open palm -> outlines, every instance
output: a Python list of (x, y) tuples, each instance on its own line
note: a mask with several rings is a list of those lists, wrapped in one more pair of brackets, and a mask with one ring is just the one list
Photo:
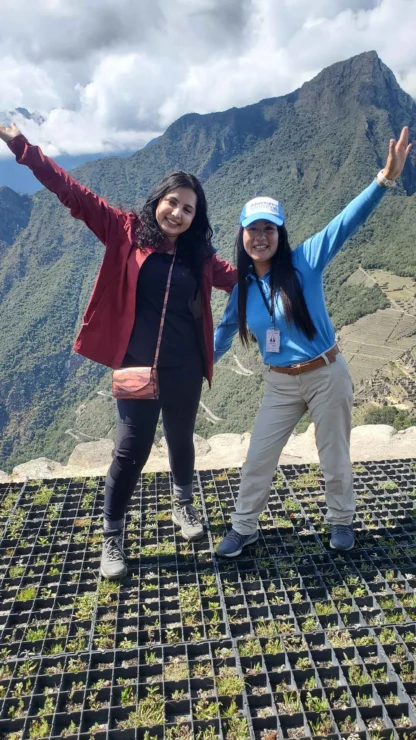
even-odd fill
[(20, 131), (13, 122), (9, 127), (0, 125), (0, 139), (7, 143), (21, 133)]
[(408, 143), (408, 128), (406, 125), (402, 130), (398, 141), (392, 139), (390, 140), (389, 151), (386, 164), (383, 173), (386, 178), (391, 179), (397, 178), (401, 173), (412, 145)]

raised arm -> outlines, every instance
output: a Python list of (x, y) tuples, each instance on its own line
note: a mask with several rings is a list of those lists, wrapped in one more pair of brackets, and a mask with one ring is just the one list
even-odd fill
[(236, 284), (230, 297), (222, 318), (215, 331), (214, 336), (214, 361), (215, 363), (230, 349), (234, 337), (238, 331), (238, 287)]
[(390, 140), (389, 152), (386, 164), (384, 168), (370, 185), (347, 205), (345, 209), (337, 216), (320, 232), (308, 239), (299, 247), (309, 265), (312, 269), (323, 270), (326, 266), (340, 250), (344, 243), (357, 232), (377, 206), (387, 191), (383, 178), (393, 182), (401, 173), (411, 146), (408, 142), (408, 130), (406, 126), (402, 131), (399, 140)]
[(104, 199), (91, 192), (88, 188), (84, 187), (51, 159), (45, 156), (39, 147), (31, 145), (13, 123), (10, 127), (0, 126), (0, 137), (15, 155), (18, 163), (28, 166), (42, 185), (55, 194), (58, 198), (70, 211), (74, 218), (82, 220), (104, 245), (117, 243), (117, 237), (122, 236), (125, 226), (127, 215), (121, 211), (108, 205)]
[(216, 254), (212, 257), (212, 283), (215, 288), (223, 290), (230, 294), (237, 282), (237, 269), (228, 262), (219, 258), (218, 258)]

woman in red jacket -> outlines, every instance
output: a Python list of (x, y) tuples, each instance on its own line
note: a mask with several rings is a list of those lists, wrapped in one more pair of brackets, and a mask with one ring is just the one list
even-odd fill
[(120, 578), (126, 574), (127, 568), (122, 547), (124, 516), (139, 476), (149, 456), (161, 410), (174, 482), (173, 520), (187, 540), (199, 539), (203, 534), (203, 528), (192, 502), (192, 487), (194, 460), (193, 432), (204, 375), (211, 382), (213, 367), (213, 326), (210, 302), (212, 286), (230, 293), (237, 280), (236, 269), (217, 257), (211, 243), (212, 233), (207, 214), (205, 194), (197, 178), (181, 171), (168, 175), (149, 195), (139, 215), (118, 210), (80, 184), (36, 147), (31, 145), (13, 124), (9, 127), (0, 126), (0, 138), (7, 143), (19, 163), (27, 165), (41, 183), (58, 197), (75, 218), (83, 220), (107, 249), (74, 346), (74, 350), (92, 360), (113, 368), (153, 365), (169, 270), (175, 255), (158, 364), (160, 394), (157, 400), (117, 400), (118, 417), (114, 455), (105, 483), (104, 532), (101, 573), (106, 578)]

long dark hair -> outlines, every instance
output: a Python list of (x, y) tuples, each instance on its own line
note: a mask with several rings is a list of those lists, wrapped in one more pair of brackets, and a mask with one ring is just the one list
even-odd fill
[[(290, 326), (293, 322), (299, 330), (303, 332), (308, 339), (312, 339), (317, 331), (309, 313), (298, 277), (292, 261), (292, 254), (285, 226), (278, 226), (278, 248), (272, 259), (270, 271), (270, 286), (272, 303), (274, 306), (276, 293), (279, 293), (283, 305), (285, 317)], [(245, 251), (243, 243), (243, 228), (240, 227), (235, 244), (235, 248), (238, 271), (238, 308), (239, 336), (244, 345), (248, 345), (250, 336), (246, 319), (247, 287), (246, 278), (250, 270), (254, 268), (253, 261)]]
[(147, 198), (142, 208), (137, 215), (136, 242), (139, 248), (151, 247), (159, 250), (165, 242), (166, 237), (156, 221), (156, 209), (159, 201), (169, 193), (181, 187), (193, 190), (197, 199), (195, 215), (188, 230), (179, 235), (176, 244), (179, 259), (191, 269), (198, 281), (201, 279), (204, 264), (215, 252), (211, 243), (213, 232), (208, 219), (206, 197), (200, 181), (193, 175), (180, 170), (166, 176), (152, 191)]

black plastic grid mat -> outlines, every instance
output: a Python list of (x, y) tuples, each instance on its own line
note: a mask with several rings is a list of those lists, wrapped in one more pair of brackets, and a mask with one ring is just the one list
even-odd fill
[(143, 475), (125, 520), (124, 547), (130, 563), (129, 575), (120, 584), (105, 582), (99, 576), (103, 480), (82, 478), (0, 486), (0, 737), (9, 740), (40, 740), (53, 737), (140, 740), (275, 740), (282, 738), (416, 739), (416, 460), (355, 464), (357, 546), (348, 554), (330, 551), (323, 482), (318, 466), (283, 466), (276, 471), (266, 512), (261, 516), (259, 541), (234, 560), (219, 560), (213, 554), (229, 523), (240, 480), (240, 470), (201, 471), (195, 475), (195, 501), (207, 525), (207, 537), (195, 544), (184, 543), (170, 519), (172, 483), (169, 474)]

